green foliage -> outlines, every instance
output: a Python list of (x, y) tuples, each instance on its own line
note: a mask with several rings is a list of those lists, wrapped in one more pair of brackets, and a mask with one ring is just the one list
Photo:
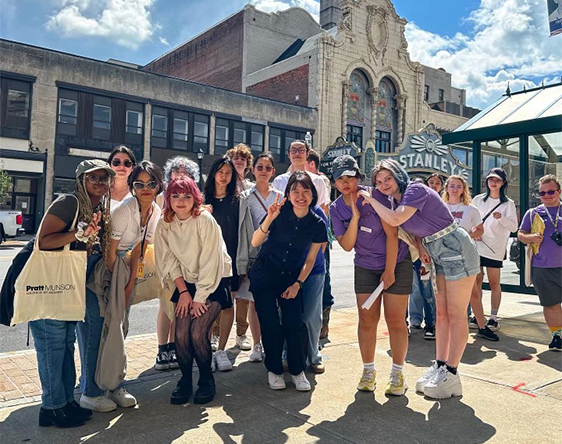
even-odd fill
[(0, 204), (4, 204), (12, 189), (12, 179), (4, 169), (0, 165)]

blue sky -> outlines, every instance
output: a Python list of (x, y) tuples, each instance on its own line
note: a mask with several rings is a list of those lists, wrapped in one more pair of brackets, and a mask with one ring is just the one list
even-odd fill
[[(481, 108), (493, 101), (505, 90), (508, 81), (515, 90), (540, 84), (544, 80), (549, 83), (561, 79), (562, 35), (549, 38), (545, 0), (393, 0), (397, 13), (409, 21), (406, 34), (412, 59), (434, 67), (443, 67), (453, 74), (453, 84), (467, 89), (468, 103)], [(243, 7), (246, 0), (0, 0), (0, 37), (103, 60), (114, 58), (140, 64), (145, 64)], [(301, 6), (317, 17), (319, 6), (318, 0), (249, 0), (257, 7), (269, 12), (293, 6)]]

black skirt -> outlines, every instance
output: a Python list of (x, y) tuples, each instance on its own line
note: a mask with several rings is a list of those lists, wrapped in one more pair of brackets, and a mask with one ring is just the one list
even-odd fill
[[(218, 288), (206, 299), (209, 301), (214, 301), (218, 302), (221, 306), (223, 310), (229, 308), (233, 306), (233, 304), (230, 287), (230, 278), (223, 278), (220, 282)], [(196, 295), (197, 290), (195, 284), (184, 281), (191, 296), (194, 300)], [(176, 287), (176, 289), (172, 295), (171, 300), (172, 302), (177, 303), (179, 299), (179, 291)]]

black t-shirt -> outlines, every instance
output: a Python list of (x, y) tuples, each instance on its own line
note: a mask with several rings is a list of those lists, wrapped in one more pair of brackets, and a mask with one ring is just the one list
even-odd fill
[(232, 260), (233, 271), (233, 275), (237, 275), (236, 264), (236, 257), (238, 245), (239, 229), (239, 199), (220, 198), (213, 198), (210, 203), (212, 206), (213, 210), (212, 214), (215, 219), (221, 228), (223, 238), (227, 248), (227, 251)]

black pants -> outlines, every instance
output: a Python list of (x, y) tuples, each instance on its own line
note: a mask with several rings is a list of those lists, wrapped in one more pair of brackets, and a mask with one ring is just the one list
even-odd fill
[(330, 253), (331, 245), (329, 241), (324, 252), (326, 270), (325, 277), (323, 293), (323, 297), (322, 308), (325, 309), (332, 306), (334, 303), (334, 298), (332, 294), (331, 278), (330, 273)]

